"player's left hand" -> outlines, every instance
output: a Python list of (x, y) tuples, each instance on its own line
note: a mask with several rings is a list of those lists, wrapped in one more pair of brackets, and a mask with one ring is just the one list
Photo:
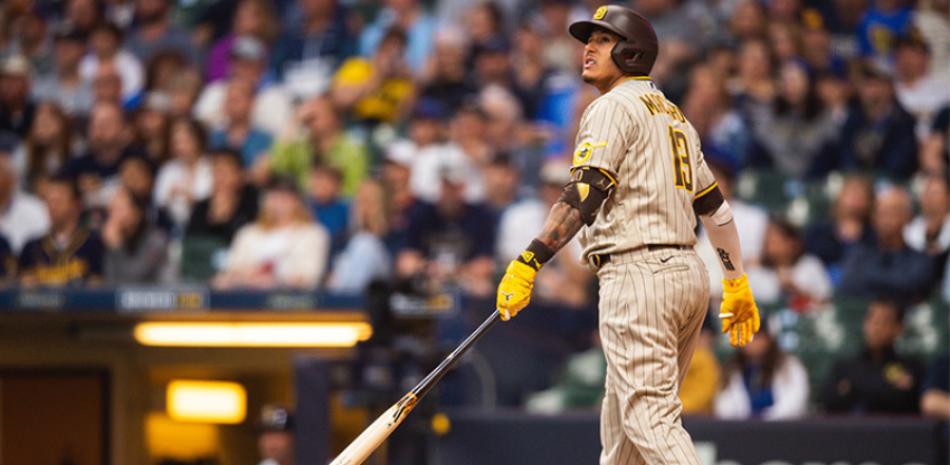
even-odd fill
[(514, 259), (508, 266), (498, 286), (496, 305), (502, 319), (506, 322), (528, 305), (537, 271), (533, 267)]
[(723, 279), (723, 296), (719, 315), (723, 333), (729, 332), (731, 346), (736, 347), (742, 347), (749, 343), (760, 328), (760, 316), (750, 288), (747, 276), (744, 274), (737, 279)]

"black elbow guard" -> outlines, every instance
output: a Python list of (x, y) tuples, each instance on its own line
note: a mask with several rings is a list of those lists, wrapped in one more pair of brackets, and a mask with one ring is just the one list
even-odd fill
[(560, 199), (580, 212), (582, 221), (588, 226), (592, 224), (601, 206), (616, 184), (610, 175), (600, 169), (584, 167), (576, 169), (572, 172), (572, 181), (565, 186)]
[(695, 195), (692, 205), (695, 213), (700, 216), (712, 214), (722, 205), (725, 200), (717, 184), (713, 182), (713, 184)]

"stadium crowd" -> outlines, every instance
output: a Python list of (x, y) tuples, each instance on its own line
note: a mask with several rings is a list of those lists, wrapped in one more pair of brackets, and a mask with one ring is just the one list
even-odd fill
[[(418, 290), (458, 288), (472, 295), (491, 295), (499, 269), (535, 236), (568, 177), (577, 120), (597, 92), (578, 80), (582, 46), (565, 33), (569, 22), (591, 15), (598, 1), (332, 0), (6, 0), (0, 10), (0, 273), (8, 285), (68, 286), (205, 282), (218, 288), (304, 288), (358, 293), (373, 281), (397, 282)], [(905, 306), (950, 293), (947, 257), (950, 246), (950, 7), (947, 0), (634, 0), (629, 3), (653, 22), (662, 44), (652, 78), (702, 134), (704, 152), (734, 210), (754, 293), (761, 303), (784, 303), (804, 312), (840, 295), (874, 300), (865, 326), (897, 324)], [(545, 301), (581, 307), (594, 299), (593, 278), (575, 245), (540, 274), (536, 293)], [(733, 394), (751, 385), (752, 367), (768, 366), (767, 381), (797, 374), (795, 366), (777, 367), (774, 341), (764, 336), (726, 371)], [(828, 408), (862, 409), (847, 398), (864, 373), (856, 361), (837, 368)], [(868, 365), (890, 364), (893, 329), (878, 329), (888, 334), (865, 352)], [(773, 405), (782, 392), (765, 389), (750, 393), (752, 406)], [(710, 264), (711, 282), (718, 288), (720, 268), (703, 240), (698, 247)], [(907, 364), (897, 383), (922, 382), (922, 372)]]

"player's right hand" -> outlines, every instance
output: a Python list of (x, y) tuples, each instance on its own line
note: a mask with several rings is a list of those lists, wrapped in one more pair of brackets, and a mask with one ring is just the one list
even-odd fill
[(498, 286), (496, 306), (503, 321), (507, 321), (517, 315), (529, 302), (537, 270), (521, 261), (513, 260), (508, 266)]
[(723, 280), (723, 296), (719, 315), (723, 333), (729, 332), (731, 346), (736, 347), (742, 347), (751, 341), (760, 328), (760, 316), (750, 288), (747, 275), (743, 274), (739, 278)]

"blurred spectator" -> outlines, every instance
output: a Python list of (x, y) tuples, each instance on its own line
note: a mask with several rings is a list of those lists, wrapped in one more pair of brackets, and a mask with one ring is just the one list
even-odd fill
[(884, 175), (896, 180), (907, 180), (917, 168), (917, 143), (914, 134), (915, 123), (912, 116), (905, 111), (895, 99), (893, 85), (889, 77), (869, 65), (863, 68), (862, 77), (858, 84), (858, 104), (854, 106), (842, 130), (841, 143), (842, 168), (870, 171)]
[(118, 104), (111, 102), (99, 102), (94, 105), (90, 113), (88, 128), (86, 153), (77, 158), (69, 159), (64, 172), (76, 179), (83, 195), (84, 204), (89, 207), (103, 207), (108, 201), (109, 195), (116, 184), (119, 166), (128, 154), (129, 148), (129, 135), (124, 115)]
[(832, 142), (837, 138), (838, 128), (818, 97), (815, 85), (810, 79), (803, 65), (796, 62), (787, 62), (781, 67), (778, 94), (770, 106), (761, 108), (752, 114), (752, 127), (757, 146), (763, 153), (753, 153), (754, 164), (764, 164), (772, 167), (784, 175), (797, 178), (815, 174), (813, 168), (817, 160), (829, 156)]
[(403, 58), (407, 37), (404, 31), (394, 28), (386, 32), (371, 58), (353, 57), (345, 61), (334, 75), (331, 91), (332, 100), (336, 107), (348, 111), (358, 120), (370, 123), (394, 123), (406, 112), (413, 95), (412, 76)]
[(922, 395), (920, 405), (920, 409), (921, 413), (927, 416), (939, 419), (945, 422), (950, 421), (950, 355), (944, 353), (937, 356), (930, 365), (927, 375), (922, 388)]
[(101, 229), (101, 237), (106, 249), (104, 261), (105, 281), (111, 284), (154, 284), (163, 281), (167, 260), (168, 239), (164, 231), (149, 222), (146, 215), (148, 206), (147, 199), (138, 198), (125, 188), (118, 188), (109, 203), (107, 219)]
[[(572, 19), (571, 14), (572, 2), (568, 0), (555, 0), (551, 1), (541, 2), (536, 15), (537, 26), (544, 35), (545, 47), (541, 50), (545, 65), (549, 67), (565, 73), (572, 73), (576, 75), (579, 62), (579, 44), (563, 33), (568, 27)], [(640, 10), (635, 5), (634, 8)]]
[(347, 58), (356, 52), (356, 39), (352, 34), (347, 9), (337, 0), (297, 0), (289, 9), (294, 24), (283, 30), (273, 53), (272, 64), (277, 74), (294, 94), (303, 97), (308, 97), (325, 92), (329, 86), (330, 77), (334, 69)]
[(143, 62), (147, 62), (157, 53), (167, 50), (174, 50), (185, 55), (191, 64), (197, 64), (198, 49), (192, 46), (189, 33), (173, 24), (170, 16), (171, 0), (136, 0), (134, 28), (125, 43), (129, 50)]
[(950, 173), (950, 106), (946, 106), (939, 111), (934, 120), (931, 130), (925, 139), (921, 148), (921, 170), (925, 172), (937, 174), (943, 173), (945, 174)]
[(519, 171), (507, 153), (499, 153), (484, 168), (484, 177), (486, 196), (486, 206), (500, 217), (502, 213), (518, 199), (519, 191), (521, 187)]
[[(169, 99), (169, 116), (176, 118), (190, 118), (193, 114), (192, 110), (198, 101), (199, 94), (202, 90), (202, 81), (197, 71), (194, 68), (186, 67), (178, 70), (176, 74), (170, 78), (167, 84), (167, 91)], [(218, 108), (219, 114), (221, 114), (221, 108)]]
[[(694, 352), (687, 370), (681, 382), (678, 395), (682, 406), (682, 412), (686, 415), (712, 415), (718, 390), (721, 384), (721, 367), (713, 350), (714, 342), (717, 337), (713, 328), (705, 323), (698, 338)], [(710, 321), (707, 316), (706, 321)]]
[(116, 25), (109, 23), (102, 23), (93, 29), (89, 38), (91, 50), (82, 60), (79, 65), (79, 72), (83, 79), (87, 81), (94, 79), (101, 64), (112, 63), (120, 75), (122, 84), (122, 96), (125, 101), (135, 98), (143, 90), (145, 78), (142, 63), (135, 55), (123, 48), (123, 32)]
[(147, 222), (167, 232), (172, 232), (175, 225), (166, 209), (154, 202), (154, 188), (157, 168), (153, 161), (140, 154), (127, 157), (120, 166), (119, 171), (121, 186), (128, 191), (137, 199), (141, 200), (145, 206), (144, 217)]
[(482, 166), (488, 163), (495, 153), (486, 140), (487, 122), (486, 113), (477, 105), (466, 105), (459, 109), (451, 119), (448, 130), (449, 140), (446, 144), (431, 144), (425, 147), (420, 147), (412, 162), (411, 186), (415, 196), (430, 203), (438, 200), (441, 190), (441, 176), (444, 171), (453, 170), (466, 173), (465, 178), (460, 180), (464, 185), (464, 194), (466, 202), (475, 203), (483, 201), (486, 196)]
[(490, 212), (481, 205), (468, 203), (465, 199), (465, 185), (468, 175), (465, 171), (457, 168), (445, 168), (440, 173), (440, 193), (436, 204), (421, 203), (411, 215), (406, 234), (406, 241), (397, 258), (396, 269), (399, 277), (414, 279), (422, 277), (438, 289), (443, 285), (456, 285), (476, 295), (488, 295), (492, 290), (492, 273), (495, 267), (492, 257), (495, 244), (496, 224)]
[[(471, 81), (467, 79), (468, 73), (465, 62), (469, 45), (466, 38), (461, 30), (450, 27), (446, 27), (439, 30), (434, 37), (433, 51), (420, 78), (421, 84), (419, 89), (420, 101), (430, 100), (436, 102), (451, 111), (460, 107), (467, 97), (475, 93)], [(531, 63), (520, 63), (519, 66), (530, 67)]]
[(763, 4), (755, 0), (740, 0), (734, 7), (732, 14), (729, 20), (729, 31), (733, 40), (739, 43), (744, 43), (765, 36), (766, 30), (767, 20)]
[[(950, 195), (947, 178), (939, 175), (931, 175), (926, 177), (918, 196), (918, 200), (920, 207), (920, 214), (909, 223), (904, 229), (904, 240), (911, 249), (933, 256), (943, 256), (950, 248)], [(942, 269), (942, 261), (936, 265)]]
[(257, 221), (242, 227), (238, 232), (229, 250), (226, 269), (213, 279), (215, 286), (223, 288), (245, 287), (256, 288), (314, 288), (320, 285), (328, 261), (329, 235), (323, 227), (313, 222), (294, 181), (287, 179), (277, 179), (269, 185), (265, 192)]
[(524, 22), (515, 32), (512, 52), (510, 56), (511, 63), (516, 64), (512, 69), (512, 77), (514, 85), (519, 89), (519, 96), (521, 100), (523, 116), (529, 119), (534, 119), (549, 96), (556, 80), (571, 81), (571, 77), (562, 72), (558, 73), (544, 62), (543, 57), (546, 44), (540, 30), (529, 22)]
[(98, 66), (92, 82), (93, 96), (93, 102), (98, 103), (102, 102), (113, 103), (121, 106), (123, 110), (134, 109), (138, 102), (132, 100), (128, 100), (123, 97), (122, 91), (123, 87), (121, 74), (114, 63), (110, 62), (105, 62)]
[(224, 113), (227, 119), (227, 126), (212, 130), (210, 141), (211, 148), (230, 148), (240, 151), (245, 167), (251, 167), (255, 165), (258, 159), (265, 155), (270, 148), (273, 140), (270, 134), (254, 125), (251, 112), (255, 102), (254, 83), (245, 80), (231, 79), (229, 83), (224, 104)]
[(876, 65), (883, 66), (889, 66), (896, 41), (908, 34), (912, 19), (912, 11), (907, 2), (900, 0), (878, 0), (870, 3), (870, 7), (865, 13), (858, 27), (857, 35), (860, 52), (865, 56), (873, 59)]
[(350, 212), (348, 203), (341, 199), (342, 172), (334, 167), (318, 163), (312, 166), (307, 193), (309, 202), (314, 217), (329, 233), (331, 241), (331, 255), (333, 255), (343, 247), (350, 217)]
[(411, 167), (411, 153), (406, 144), (393, 144), (388, 150), (381, 167), (380, 178), (387, 202), (386, 214), (389, 231), (385, 238), (386, 247), (392, 256), (396, 256), (399, 250), (405, 242), (411, 214), (418, 203), (410, 187)]
[(279, 25), (276, 18), (271, 3), (265, 0), (242, 0), (237, 3), (234, 13), (232, 26), (229, 33), (215, 42), (208, 53), (205, 68), (206, 79), (211, 82), (230, 76), (230, 69), (233, 48), (238, 37), (246, 36), (255, 37), (267, 46), (272, 45), (276, 39)]
[(379, 50), (394, 27), (404, 31), (403, 47), (400, 51), (413, 74), (421, 73), (432, 46), (432, 40), (436, 27), (436, 20), (426, 12), (422, 4), (417, 0), (386, 0), (384, 9), (377, 14), (375, 21), (364, 29), (360, 38), (360, 54), (364, 56), (379, 55)]
[(212, 236), (225, 244), (229, 244), (239, 229), (256, 218), (258, 214), (258, 204), (256, 190), (252, 187), (247, 185), (241, 165), (241, 156), (235, 152), (227, 150), (216, 150), (211, 152), (213, 187), (210, 196), (196, 203), (191, 213), (186, 232), (187, 235)]
[(328, 289), (332, 291), (354, 293), (363, 292), (372, 281), (389, 278), (392, 268), (392, 259), (383, 240), (388, 232), (385, 191), (381, 183), (374, 180), (366, 180), (360, 186), (353, 200), (351, 233), (344, 248), (334, 261), (333, 271), (328, 281)]
[(293, 414), (287, 408), (277, 405), (267, 405), (262, 408), (259, 420), (257, 424), (258, 432), (258, 451), (262, 460), (258, 465), (294, 465), (294, 435), (295, 423)]
[(309, 189), (308, 180), (312, 165), (320, 163), (332, 166), (343, 173), (342, 192), (345, 196), (352, 196), (368, 171), (369, 160), (366, 147), (359, 139), (345, 131), (341, 119), (329, 97), (317, 97), (301, 105), (297, 113), (297, 121), (305, 132), (298, 137), (293, 137), (275, 144), (269, 162), (270, 170), (277, 174), (293, 176), (297, 179), (301, 186)]
[(30, 77), (31, 71), (29, 62), (22, 55), (14, 55), (4, 58), (0, 64), (0, 134), (11, 133), (20, 138), (25, 138), (32, 124), (35, 113), (35, 104), (30, 97), (31, 81)]
[(151, 92), (145, 96), (142, 106), (134, 114), (132, 118), (134, 137), (134, 145), (140, 148), (151, 162), (159, 165), (170, 159), (170, 143), (169, 138), (170, 118), (168, 112), (170, 108), (170, 101), (167, 93)]
[(805, 247), (808, 253), (815, 255), (823, 261), (836, 284), (839, 280), (842, 263), (852, 248), (859, 244), (873, 242), (873, 233), (870, 222), (874, 198), (873, 187), (869, 178), (857, 175), (851, 175), (844, 178), (841, 188), (832, 205), (829, 218), (811, 223), (805, 232)]
[(65, 14), (64, 23), (75, 29), (81, 33), (88, 35), (92, 30), (102, 19), (102, 9), (99, 1), (95, 0), (67, 0), (65, 10)]
[(194, 116), (211, 128), (221, 128), (227, 124), (226, 104), (228, 89), (231, 81), (240, 80), (252, 83), (256, 93), (252, 109), (252, 124), (276, 137), (280, 136), (282, 132), (291, 120), (294, 111), (290, 97), (282, 87), (273, 82), (266, 76), (267, 68), (267, 52), (266, 45), (254, 36), (242, 36), (235, 39), (231, 52), (232, 60), (228, 79), (215, 82), (204, 87), (194, 106)]
[(726, 363), (723, 370), (724, 385), (715, 400), (715, 417), (726, 419), (745, 419), (754, 417), (769, 420), (788, 420), (802, 417), (807, 413), (809, 390), (808, 374), (800, 360), (793, 355), (782, 352), (776, 340), (768, 330), (766, 324), (763, 328), (747, 346), (736, 351), (731, 361)]
[(799, 60), (801, 48), (799, 33), (799, 25), (793, 22), (774, 22), (769, 23), (768, 32), (768, 38), (772, 52), (778, 64), (783, 67), (798, 60)]
[(736, 104), (742, 111), (747, 112), (759, 105), (764, 105), (771, 101), (776, 94), (776, 85), (772, 78), (774, 66), (774, 60), (766, 42), (762, 39), (752, 39), (742, 43), (739, 50), (737, 72), (735, 78), (730, 81), (729, 88), (730, 92), (736, 100)]
[(686, 94), (683, 105), (683, 111), (698, 132), (703, 143), (703, 150), (707, 153), (714, 153), (731, 165), (738, 166), (746, 161), (746, 153), (750, 142), (749, 129), (739, 113), (731, 108), (725, 81), (710, 65), (698, 65), (693, 68), (689, 89)]
[(50, 179), (44, 191), (44, 197), (50, 220), (50, 232), (40, 237), (30, 240), (23, 248), (19, 256), (18, 265), (20, 284), (26, 286), (53, 286), (95, 284), (102, 280), (104, 247), (99, 235), (80, 223), (80, 217), (83, 209), (81, 196), (77, 184), (70, 177), (58, 176)]
[(824, 385), (822, 401), (826, 411), (857, 414), (913, 414), (919, 411), (920, 386), (923, 380), (923, 368), (917, 360), (899, 355), (893, 346), (903, 331), (904, 310), (892, 301), (877, 300), (870, 303), (862, 326), (864, 347), (856, 357), (836, 361)]
[(93, 95), (91, 85), (92, 77), (85, 77), (80, 74), (80, 65), (86, 46), (86, 36), (73, 29), (64, 28), (58, 31), (54, 36), (54, 64), (52, 72), (35, 80), (32, 87), (33, 99), (42, 102), (50, 102), (59, 106), (68, 114), (74, 116), (85, 115), (90, 111), (93, 101)]
[(929, 47), (916, 33), (905, 38), (899, 39), (895, 45), (895, 92), (899, 103), (917, 120), (916, 131), (917, 139), (924, 140), (929, 132), (937, 112), (944, 106), (950, 103), (950, 86), (946, 85), (949, 75), (945, 72), (939, 74), (930, 69)]
[(50, 223), (49, 216), (43, 203), (37, 198), (32, 195), (22, 191), (18, 184), (16, 173), (11, 162), (8, 154), (0, 152), (0, 233), (8, 242), (14, 254), (19, 254), (23, 246), (28, 240), (44, 235), (48, 231)]
[(760, 266), (751, 267), (747, 270), (751, 287), (756, 296), (757, 302), (768, 304), (784, 301), (793, 309), (803, 311), (829, 299), (832, 293), (832, 283), (821, 261), (816, 257), (806, 253), (799, 229), (785, 220), (776, 218), (771, 220), (766, 231), (763, 252)]
[(33, 5), (25, 10), (16, 20), (12, 29), (14, 35), (11, 45), (4, 55), (21, 55), (29, 62), (31, 68), (38, 75), (47, 75), (52, 69), (52, 48), (48, 38), (49, 25), (47, 20), (48, 14), (44, 15), (43, 8), (37, 5)]
[(898, 187), (890, 187), (881, 191), (877, 196), (872, 217), (872, 223), (876, 237), (876, 242), (859, 244), (852, 248), (845, 259), (839, 292), (847, 295), (863, 297), (884, 297), (903, 302), (908, 302), (925, 298), (932, 287), (935, 275), (931, 258), (924, 254), (913, 250), (904, 242), (903, 229), (910, 222), (912, 211), (911, 199), (906, 191)]
[(40, 193), (45, 179), (61, 171), (72, 157), (73, 137), (72, 127), (70, 119), (56, 103), (44, 102), (37, 106), (35, 118), (26, 139), (14, 156), (14, 160), (17, 165), (19, 178), (23, 188), (34, 193)]
[(195, 203), (208, 197), (212, 189), (212, 179), (211, 164), (205, 155), (206, 138), (204, 128), (197, 121), (186, 119), (179, 119), (171, 122), (170, 133), (171, 154), (173, 158), (164, 164), (158, 172), (154, 194), (157, 205), (167, 209), (176, 226), (183, 227), (188, 218)]
[(824, 22), (816, 12), (810, 11), (801, 32), (801, 55), (811, 73), (842, 75), (847, 72), (847, 63), (832, 44), (833, 38), (825, 27)]

